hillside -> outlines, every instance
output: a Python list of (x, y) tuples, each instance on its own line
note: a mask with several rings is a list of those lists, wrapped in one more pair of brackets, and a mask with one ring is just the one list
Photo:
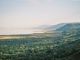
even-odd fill
[[(79, 24), (75, 23), (69, 23), (65, 24), (59, 24), (59, 26), (57, 25), (58, 28), (55, 30), (50, 29), (52, 30), (51, 32), (49, 31), (42, 33), (36, 33), (25, 35), (7, 35), (5, 36), (5, 35), (1, 37), (14, 37), (14, 38), (0, 39), (0, 60), (15, 60), (13, 59), (18, 60), (75, 60), (77, 59), (73, 56), (77, 56), (78, 55), (79, 57), (80, 51), (80, 24), (78, 23)], [(21, 37), (19, 38), (15, 38), (16, 37)], [(51, 26), (50, 28), (52, 28)], [(73, 59), (74, 58), (76, 59)]]
[(52, 31), (50, 32), (57, 31), (62, 32), (66, 32), (70, 30), (75, 30), (80, 29), (80, 23), (60, 23), (62, 24), (53, 25), (49, 25), (39, 29), (44, 30), (47, 32), (49, 32)]

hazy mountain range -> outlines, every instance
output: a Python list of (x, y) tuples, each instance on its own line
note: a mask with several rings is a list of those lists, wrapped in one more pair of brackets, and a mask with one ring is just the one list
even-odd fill
[(79, 29), (80, 29), (80, 23), (59, 23), (61, 24), (51, 25), (43, 25), (32, 28), (29, 29), (25, 28), (17, 28), (19, 29), (15, 28), (11, 28), (13, 29), (7, 28), (9, 29), (5, 28), (6, 29), (2, 28), (0, 30), (0, 35), (3, 35), (10, 34), (8, 35), (13, 34), (26, 34), (39, 33), (51, 32), (51, 33), (55, 31), (59, 32), (57, 31), (61, 32), (68, 31), (72, 29), (72, 30)]
[(72, 30), (76, 29), (80, 29), (80, 23), (60, 23), (62, 24), (52, 25), (44, 25), (37, 28), (38, 29), (45, 30), (46, 32), (51, 31), (62, 31), (60, 32), (71, 30), (72, 28)]

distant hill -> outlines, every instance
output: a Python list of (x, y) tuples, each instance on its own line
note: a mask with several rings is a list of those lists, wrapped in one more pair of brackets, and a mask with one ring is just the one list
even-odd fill
[(40, 26), (40, 29), (47, 31), (45, 32), (50, 32), (51, 30), (51, 32), (55, 31), (66, 32), (70, 30), (79, 30), (80, 28), (80, 23), (60, 23), (62, 24), (52, 25), (46, 26), (42, 26), (42, 29)]
[(67, 31), (72, 30), (76, 30), (80, 29), (80, 23), (66, 23), (63, 25), (62, 23), (62, 26), (55, 30), (60, 31)]

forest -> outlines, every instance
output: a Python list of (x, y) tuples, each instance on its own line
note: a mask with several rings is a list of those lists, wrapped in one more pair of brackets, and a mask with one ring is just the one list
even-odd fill
[[(24, 37), (22, 34), (22, 36), (23, 38), (6, 39), (0, 39), (0, 60), (73, 60), (73, 55), (78, 54), (76, 53), (80, 53), (80, 36), (79, 38), (80, 34), (80, 30), (70, 30), (66, 32), (62, 32), (60, 35), (60, 32), (58, 36), (58, 33), (56, 37), (55, 34), (52, 33), (39, 33), (36, 35), (33, 34), (34, 37), (31, 36), (33, 35), (26, 36), (28, 35), (24, 35)], [(51, 35), (53, 34), (53, 36)]]

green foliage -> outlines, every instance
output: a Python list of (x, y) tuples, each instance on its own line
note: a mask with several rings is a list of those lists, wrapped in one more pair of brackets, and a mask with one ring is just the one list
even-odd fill
[(80, 33), (79, 35), (80, 30), (69, 30), (71, 31), (64, 32), (63, 31), (62, 36), (58, 36), (54, 37), (53, 36), (45, 37), (47, 36), (40, 38), (42, 37), (38, 38), (40, 37), (37, 38), (33, 37), (27, 38), (29, 37), (23, 38), (15, 39), (1, 40), (0, 43), (0, 60), (69, 60), (69, 59), (71, 60), (71, 57), (69, 57), (75, 54), (80, 52)]

